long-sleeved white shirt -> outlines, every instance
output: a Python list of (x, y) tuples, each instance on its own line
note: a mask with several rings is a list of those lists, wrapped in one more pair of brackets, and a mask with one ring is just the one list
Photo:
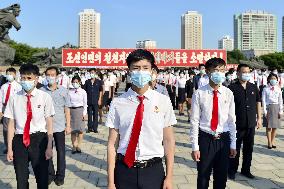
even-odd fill
[(269, 85), (263, 89), (262, 96), (262, 102), (264, 109), (264, 115), (267, 115), (267, 109), (268, 105), (273, 104), (279, 104), (279, 113), (282, 114), (283, 114), (283, 104), (282, 93), (281, 89), (277, 86), (274, 86), (272, 90), (272, 87), (269, 83)]
[[(190, 134), (192, 145), (192, 151), (199, 151), (198, 137), (199, 133), (199, 129), (205, 132), (214, 135), (215, 133), (211, 129), (211, 124), (213, 104), (213, 88), (209, 84), (203, 87), (202, 87), (194, 92), (192, 99), (191, 127), (192, 127)], [(236, 149), (236, 126), (235, 105), (233, 93), (231, 90), (221, 85), (218, 90), (218, 123), (216, 133), (230, 132), (230, 141), (231, 139), (230, 148), (232, 149)]]

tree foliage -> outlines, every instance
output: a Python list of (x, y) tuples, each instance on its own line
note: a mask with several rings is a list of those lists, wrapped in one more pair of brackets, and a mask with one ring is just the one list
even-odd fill
[(26, 44), (20, 43), (18, 43), (14, 41), (10, 41), (9, 43), (10, 47), (14, 48), (16, 51), (14, 60), (13, 64), (16, 65), (20, 65), (24, 63), (34, 63), (32, 57), (33, 54), (40, 52), (46, 51), (48, 49), (44, 48), (35, 48), (30, 46)]
[(239, 64), (240, 62), (240, 60), (247, 60), (247, 59), (241, 51), (237, 49), (236, 49), (232, 51), (227, 51), (227, 63), (230, 64)]
[(283, 69), (284, 67), (284, 53), (282, 52), (276, 52), (278, 53), (274, 53), (260, 56), (259, 58), (264, 61), (265, 65), (266, 65), (271, 68)]

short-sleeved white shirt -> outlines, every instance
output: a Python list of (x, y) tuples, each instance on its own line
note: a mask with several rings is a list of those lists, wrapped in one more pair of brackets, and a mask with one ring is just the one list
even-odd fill
[[(154, 157), (164, 157), (164, 149), (162, 144), (163, 138), (163, 129), (166, 127), (171, 126), (177, 123), (173, 108), (170, 99), (166, 96), (149, 88), (144, 95), (145, 96), (144, 103), (144, 112), (143, 117), (142, 126), (136, 151), (136, 160), (146, 160), (150, 159)], [(137, 97), (139, 95), (130, 88), (128, 91), (119, 97), (114, 99), (110, 107), (109, 113), (107, 117), (106, 126), (110, 128), (115, 128), (119, 130), (120, 138), (119, 142), (119, 146), (117, 152), (125, 155), (131, 135), (134, 120), (137, 108), (140, 102)]]
[[(34, 88), (31, 94), (32, 117), (32, 119), (30, 125), (30, 134), (38, 132), (47, 132), (46, 125), (46, 118), (50, 117), (56, 114), (55, 113), (55, 112), (52, 99), (50, 95), (47, 93), (41, 90)], [(27, 117), (27, 93), (23, 90), (21, 90), (12, 97), (9, 101), (5, 111), (4, 116), (7, 118), (14, 119), (16, 123), (16, 127), (15, 134), (23, 134), (24, 129)]]

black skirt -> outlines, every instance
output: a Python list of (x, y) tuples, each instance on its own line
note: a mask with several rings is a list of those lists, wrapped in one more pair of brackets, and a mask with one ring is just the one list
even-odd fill
[(105, 91), (104, 95), (103, 96), (103, 106), (109, 105), (110, 104), (109, 91)]
[(178, 88), (178, 103), (184, 103), (186, 100), (186, 96), (185, 95), (186, 91), (185, 88)]

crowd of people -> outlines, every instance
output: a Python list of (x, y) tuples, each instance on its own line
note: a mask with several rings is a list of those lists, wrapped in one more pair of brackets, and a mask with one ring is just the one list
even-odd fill
[[(84, 69), (67, 69), (50, 66), (41, 73), (37, 66), (30, 64), (23, 64), (18, 71), (12, 66), (0, 75), (0, 118), (2, 123), (5, 148), (3, 153), (7, 154), (8, 161), (13, 161), (17, 182), (17, 188), (28, 188), (29, 166), (30, 161), (34, 171), (38, 188), (45, 189), (52, 182), (59, 186), (64, 184), (66, 164), (65, 153), (65, 136), (71, 133), (72, 149), (72, 154), (80, 154), (84, 133), (98, 133), (98, 125), (103, 122), (104, 114), (107, 114), (105, 124), (109, 128), (108, 149), (108, 189), (162, 188), (167, 189), (172, 189), (175, 141), (173, 127), (177, 122), (174, 110), (178, 110), (178, 116), (188, 116), (188, 123), (190, 130), (190, 140), (192, 144), (192, 157), (197, 163), (198, 178), (197, 183), (197, 188), (202, 189), (208, 188), (209, 180), (213, 169), (213, 184), (215, 189), (221, 189), (226, 187), (227, 178), (234, 180), (238, 169), (241, 145), (243, 149), (243, 160), (241, 174), (251, 179), (255, 178), (250, 169), (254, 142), (255, 128), (266, 127), (267, 143), (267, 149), (276, 149), (276, 131), (280, 126), (281, 116), (283, 112), (283, 99), (284, 77), (283, 71), (275, 69), (254, 69), (245, 64), (240, 64), (237, 69), (231, 69), (227, 70), (225, 61), (219, 58), (213, 58), (195, 68), (171, 68), (159, 69), (152, 54), (146, 50), (139, 49), (131, 52), (127, 59), (128, 70)], [(55, 171), (52, 158), (52, 150), (54, 145), (57, 152), (57, 170)], [(123, 95), (117, 92), (123, 82), (126, 86)], [(166, 172), (164, 171), (162, 159), (165, 155)]]

